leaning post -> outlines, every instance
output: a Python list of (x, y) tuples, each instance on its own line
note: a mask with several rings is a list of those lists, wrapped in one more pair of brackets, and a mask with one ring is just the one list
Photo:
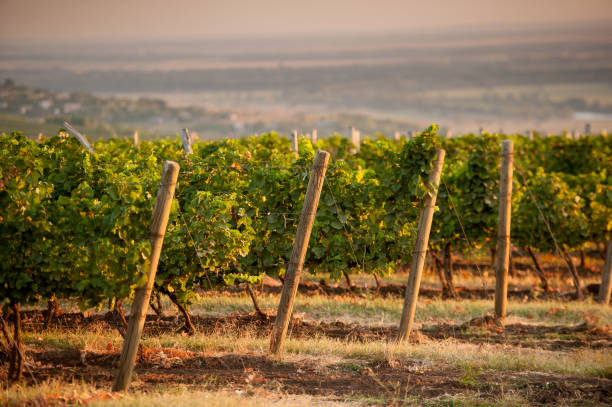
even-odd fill
[(410, 272), (406, 290), (399, 331), (398, 336), (398, 341), (406, 341), (410, 334), (413, 325), (421, 279), (426, 256), (431, 227), (437, 195), (445, 154), (445, 150), (437, 149), (433, 166), (433, 170), (429, 176), (427, 186), (429, 190), (425, 198), (423, 207), (420, 212), (416, 244), (414, 248), (410, 268)]
[(293, 247), (286, 273), (276, 318), (271, 334), (270, 345), (270, 353), (276, 354), (280, 352), (285, 339), (299, 283), (301, 273), (315, 217), (329, 159), (329, 153), (319, 149), (316, 153), (300, 217)]
[(66, 121), (64, 121), (64, 127), (68, 132), (68, 133), (74, 137), (89, 151), (93, 154), (95, 154), (95, 152), (93, 148), (87, 139), (69, 123)]
[(135, 364), (139, 343), (144, 325), (147, 311), (156, 273), (175, 189), (179, 171), (179, 166), (176, 162), (166, 161), (164, 166), (151, 223), (150, 232), (151, 252), (148, 267), (147, 282), (135, 290), (135, 296), (123, 345), (117, 374), (113, 387), (113, 391), (123, 391), (128, 388)]

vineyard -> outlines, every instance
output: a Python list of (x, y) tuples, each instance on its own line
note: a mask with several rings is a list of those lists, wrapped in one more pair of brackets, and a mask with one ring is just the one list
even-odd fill
[[(0, 299), (2, 307), (2, 380), (18, 385), (6, 393), (6, 403), (35, 405), (132, 401), (130, 394), (113, 393), (132, 384), (156, 404), (185, 403), (186, 394), (167, 396), (168, 388), (182, 388), (215, 404), (308, 404), (316, 402), (397, 405), (490, 405), (491, 400), (506, 400), (501, 405), (603, 403), (612, 401), (612, 314), (609, 310), (612, 224), (612, 136), (594, 135), (577, 138), (487, 134), (440, 138), (435, 125), (412, 137), (296, 137), (292, 140), (273, 133), (232, 140), (191, 142), (188, 131), (175, 140), (142, 141), (115, 139), (95, 142), (89, 149), (63, 129), (57, 136), (34, 141), (16, 132), (0, 136)], [(86, 396), (58, 395), (56, 379)], [(44, 389), (31, 395), (32, 387)]]

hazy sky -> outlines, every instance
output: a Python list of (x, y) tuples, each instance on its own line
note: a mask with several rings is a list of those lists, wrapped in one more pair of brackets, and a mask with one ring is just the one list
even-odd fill
[(529, 25), (565, 22), (612, 21), (612, 0), (345, 0), (164, 0), (0, 0), (0, 43), (60, 41), (118, 41), (122, 40), (238, 37), (248, 35), (310, 34), (314, 33), (353, 32), (434, 30), (438, 27), (490, 27), (512, 25)]

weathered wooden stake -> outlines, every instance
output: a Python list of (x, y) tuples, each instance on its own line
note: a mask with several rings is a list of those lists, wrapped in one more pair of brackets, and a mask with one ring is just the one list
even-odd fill
[(602, 275), (602, 279), (600, 287), (599, 296), (598, 300), (602, 303), (608, 305), (609, 303), (612, 290), (612, 238), (608, 245), (606, 255), (606, 259)]
[(358, 151), (359, 151), (360, 145), (360, 134), (358, 130), (354, 127), (350, 127), (349, 130), (349, 139), (353, 145), (354, 147), (350, 149), (349, 153), (354, 154)]
[(318, 138), (318, 134), (317, 129), (313, 129), (311, 135), (311, 142), (313, 145), (317, 142)]
[(270, 350), (271, 354), (278, 354), (281, 350), (286, 334), (293, 309), (293, 305), (297, 291), (304, 260), (322, 188), (329, 159), (329, 153), (322, 151), (317, 151), (315, 157), (300, 217), (292, 252), (285, 276), (281, 297), (274, 326), (271, 333)]
[(126, 390), (130, 382), (136, 359), (139, 341), (141, 336), (151, 295), (169, 216), (179, 171), (179, 165), (171, 161), (165, 161), (151, 224), (150, 231), (151, 253), (149, 259), (147, 281), (144, 285), (136, 289), (127, 331), (124, 341), (117, 375), (113, 387), (113, 391), (121, 391)]
[(401, 139), (401, 133), (399, 131), (395, 131), (394, 134), (394, 141), (399, 142)]
[(139, 143), (139, 135), (138, 131), (134, 131), (133, 134), (133, 139), (134, 147), (138, 147)]
[(82, 145), (91, 152), (95, 154), (95, 152), (93, 148), (89, 142), (82, 134), (72, 127), (72, 125), (66, 121), (64, 121), (64, 127), (73, 137), (77, 138)]
[(512, 181), (513, 173), (513, 140), (504, 140), (502, 144), (500, 175), (500, 185), (499, 202), (497, 256), (496, 273), (495, 310), (495, 317), (502, 320), (506, 317), (508, 275), (511, 249), (510, 240), (511, 212)]
[(423, 268), (426, 256), (434, 210), (445, 154), (445, 150), (439, 149), (436, 152), (436, 157), (434, 161), (433, 170), (430, 175), (427, 183), (430, 190), (425, 198), (423, 207), (420, 212), (417, 238), (411, 261), (410, 272), (407, 285), (398, 336), (398, 341), (403, 341), (407, 340), (411, 332), (415, 314)]
[(190, 132), (188, 128), (185, 128), (180, 131), (180, 137), (184, 151), (185, 151), (185, 155), (189, 155), (193, 154), (192, 144), (192, 140)]
[(361, 138), (360, 131), (356, 129), (353, 128), (353, 142), (355, 145), (358, 152), (360, 150)]
[(296, 155), (299, 154), (299, 147), (298, 136), (298, 132), (297, 130), (293, 130), (292, 133), (292, 150)]

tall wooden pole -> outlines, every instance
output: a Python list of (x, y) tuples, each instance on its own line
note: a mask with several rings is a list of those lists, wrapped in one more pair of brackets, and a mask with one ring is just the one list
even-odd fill
[(138, 347), (145, 321), (151, 293), (153, 286), (169, 216), (179, 171), (179, 165), (171, 161), (165, 161), (152, 219), (150, 230), (151, 253), (149, 259), (147, 281), (144, 285), (136, 289), (130, 317), (122, 349), (118, 371), (112, 391), (125, 391), (129, 385), (137, 356)]
[(434, 161), (433, 170), (428, 179), (427, 186), (429, 189), (419, 216), (419, 222), (416, 242), (411, 261), (410, 272), (406, 290), (399, 331), (398, 336), (398, 340), (403, 341), (407, 340), (412, 329), (417, 303), (423, 269), (425, 261), (437, 194), (445, 155), (445, 150), (439, 148), (436, 152), (436, 157)]
[(287, 270), (274, 326), (271, 333), (270, 350), (271, 354), (278, 354), (283, 346), (290, 319), (302, 269), (314, 220), (329, 160), (329, 153), (322, 151), (317, 151), (315, 157), (300, 217), (293, 248)]
[(185, 128), (180, 131), (180, 137), (184, 151), (185, 151), (185, 155), (188, 155), (193, 154), (192, 144), (192, 140), (190, 132), (188, 128)]
[(608, 245), (606, 255), (606, 259), (603, 271), (598, 300), (602, 303), (607, 305), (609, 304), (612, 288), (612, 238)]
[(360, 147), (360, 140), (361, 142), (360, 132), (354, 127), (350, 127), (349, 130), (349, 138), (354, 147), (350, 149), (349, 153), (354, 154), (359, 151)]
[(513, 140), (505, 140), (502, 144), (500, 175), (499, 210), (498, 219), (498, 231), (497, 252), (496, 275), (495, 306), (495, 317), (503, 321), (506, 315), (507, 303), (508, 275), (511, 245), (510, 245), (511, 211), (512, 181), (513, 173)]
[(299, 147), (298, 136), (298, 132), (297, 130), (293, 130), (292, 133), (292, 150), (297, 156), (299, 153)]

